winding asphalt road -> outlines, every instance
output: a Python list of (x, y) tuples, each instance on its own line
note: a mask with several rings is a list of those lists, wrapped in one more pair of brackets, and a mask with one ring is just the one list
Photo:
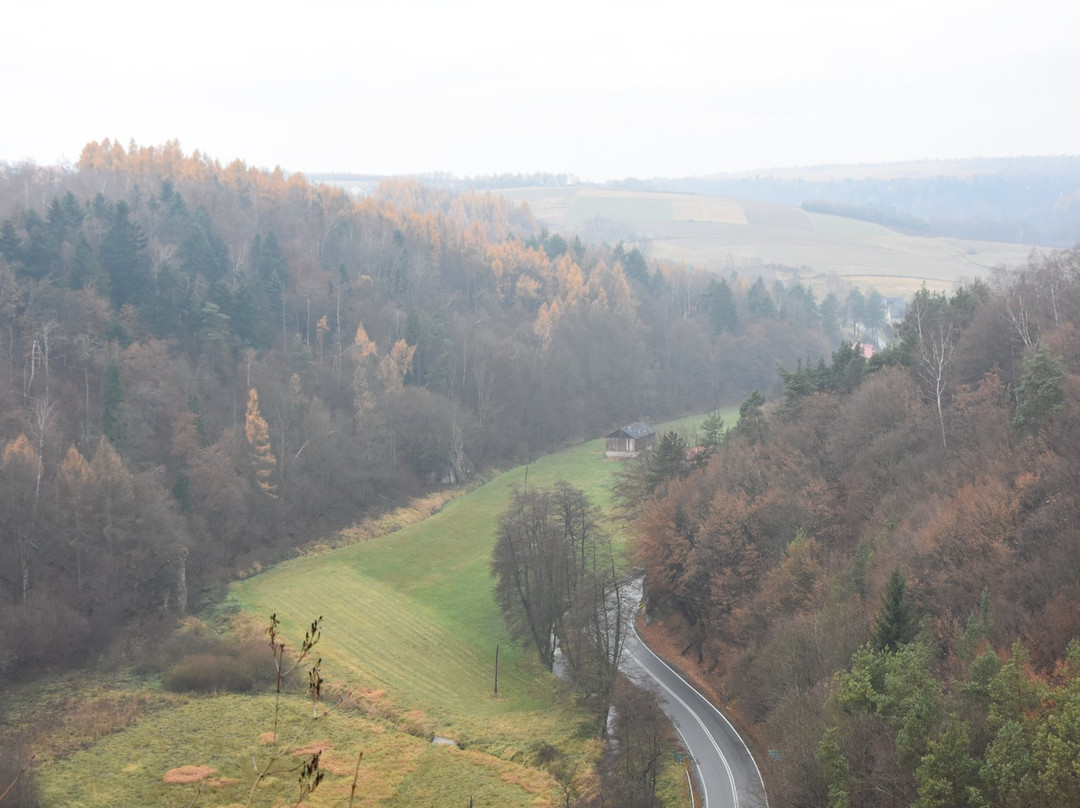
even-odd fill
[[(730, 723), (717, 708), (646, 646), (633, 629), (627, 636), (620, 667), (622, 672), (641, 686), (657, 693), (663, 709), (674, 725), (691, 757), (700, 795), (704, 808), (766, 808), (768, 804), (761, 775), (747, 746)], [(630, 593), (632, 602), (636, 603), (641, 599), (641, 579), (633, 583), (637, 597)]]

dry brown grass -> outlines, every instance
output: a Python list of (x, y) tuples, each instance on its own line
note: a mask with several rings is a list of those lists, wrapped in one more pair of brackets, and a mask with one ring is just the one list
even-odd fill
[(418, 737), (429, 738), (435, 734), (435, 722), (425, 713), (421, 710), (409, 710), (403, 715), (400, 723), (403, 730), (411, 735)]
[(539, 770), (519, 766), (514, 769), (505, 771), (500, 774), (500, 781), (520, 788), (531, 794), (548, 796), (555, 785), (554, 778)]
[(352, 778), (356, 770), (357, 761), (355, 756), (349, 758), (336, 754), (333, 749), (330, 749), (320, 757), (320, 768), (335, 776)]
[(330, 742), (326, 739), (311, 742), (301, 747), (291, 750), (289, 754), (295, 756), (309, 756), (327, 751), (331, 747)]
[(309, 757), (317, 753), (320, 755), (320, 769), (330, 774), (343, 777), (347, 776), (351, 777), (354, 773), (357, 761), (355, 757), (347, 758), (337, 753), (333, 744), (327, 738), (322, 740), (314, 741), (290, 751), (289, 755), (301, 757)]
[(204, 765), (185, 765), (169, 770), (164, 776), (164, 782), (170, 784), (179, 784), (188, 785), (201, 782), (206, 779), (215, 771), (212, 767)]

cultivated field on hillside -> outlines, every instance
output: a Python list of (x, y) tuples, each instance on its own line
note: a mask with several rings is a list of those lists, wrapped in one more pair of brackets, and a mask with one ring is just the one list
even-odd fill
[[(908, 296), (924, 284), (934, 290), (951, 290), (957, 283), (988, 275), (992, 267), (1025, 263), (1033, 246), (903, 234), (877, 224), (825, 214), (807, 212), (795, 207), (688, 194), (605, 190), (572, 186), (511, 189), (498, 191), (517, 202), (527, 201), (534, 215), (549, 228), (563, 233), (578, 232), (586, 239), (635, 242), (643, 246), (649, 257), (679, 261), (711, 271), (769, 275), (803, 282), (819, 293), (844, 292), (848, 286), (873, 287), (887, 296)], [(783, 265), (788, 271), (778, 272), (775, 265)]]

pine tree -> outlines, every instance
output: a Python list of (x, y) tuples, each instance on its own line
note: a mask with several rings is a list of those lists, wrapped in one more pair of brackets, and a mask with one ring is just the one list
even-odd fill
[(913, 640), (917, 631), (917, 622), (913, 606), (907, 593), (906, 580), (899, 568), (894, 568), (888, 581), (881, 608), (875, 617), (871, 640), (874, 648), (879, 651), (887, 650), (894, 651)]
[(726, 431), (724, 420), (718, 411), (714, 411), (707, 416), (702, 423), (702, 433), (701, 446), (711, 453), (717, 449), (725, 439)]
[(753, 442), (758, 443), (763, 442), (765, 435), (765, 417), (763, 409), (766, 402), (765, 396), (755, 389), (748, 398), (740, 405), (739, 414), (739, 419), (735, 427), (736, 434), (743, 435)]

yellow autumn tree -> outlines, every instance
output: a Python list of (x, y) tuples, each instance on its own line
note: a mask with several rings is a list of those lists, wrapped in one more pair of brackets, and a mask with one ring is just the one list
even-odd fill
[(396, 342), (389, 353), (382, 359), (379, 365), (379, 373), (385, 392), (389, 393), (399, 390), (403, 387), (404, 378), (409, 373), (417, 346), (409, 346), (403, 339)]
[(550, 344), (554, 329), (561, 316), (561, 309), (556, 299), (551, 305), (541, 304), (537, 317), (534, 323), (534, 331), (539, 339), (541, 348), (546, 349)]
[(590, 274), (588, 284), (594, 310), (626, 314), (633, 311), (637, 302), (621, 265), (617, 263), (611, 266), (601, 262), (594, 267)]
[(377, 346), (368, 336), (362, 324), (359, 324), (354, 339), (352, 354), (355, 365), (353, 379), (355, 410), (358, 415), (368, 411), (373, 405), (370, 376), (377, 353)]
[(252, 462), (257, 486), (261, 492), (272, 498), (277, 498), (276, 485), (272, 480), (276, 464), (276, 458), (272, 451), (269, 436), (267, 423), (262, 417), (259, 410), (258, 395), (255, 388), (250, 388), (245, 424), (245, 434), (252, 451)]
[(588, 296), (588, 289), (583, 272), (578, 264), (574, 262), (568, 252), (560, 258), (556, 265), (556, 276), (559, 294), (567, 308), (587, 302)]

